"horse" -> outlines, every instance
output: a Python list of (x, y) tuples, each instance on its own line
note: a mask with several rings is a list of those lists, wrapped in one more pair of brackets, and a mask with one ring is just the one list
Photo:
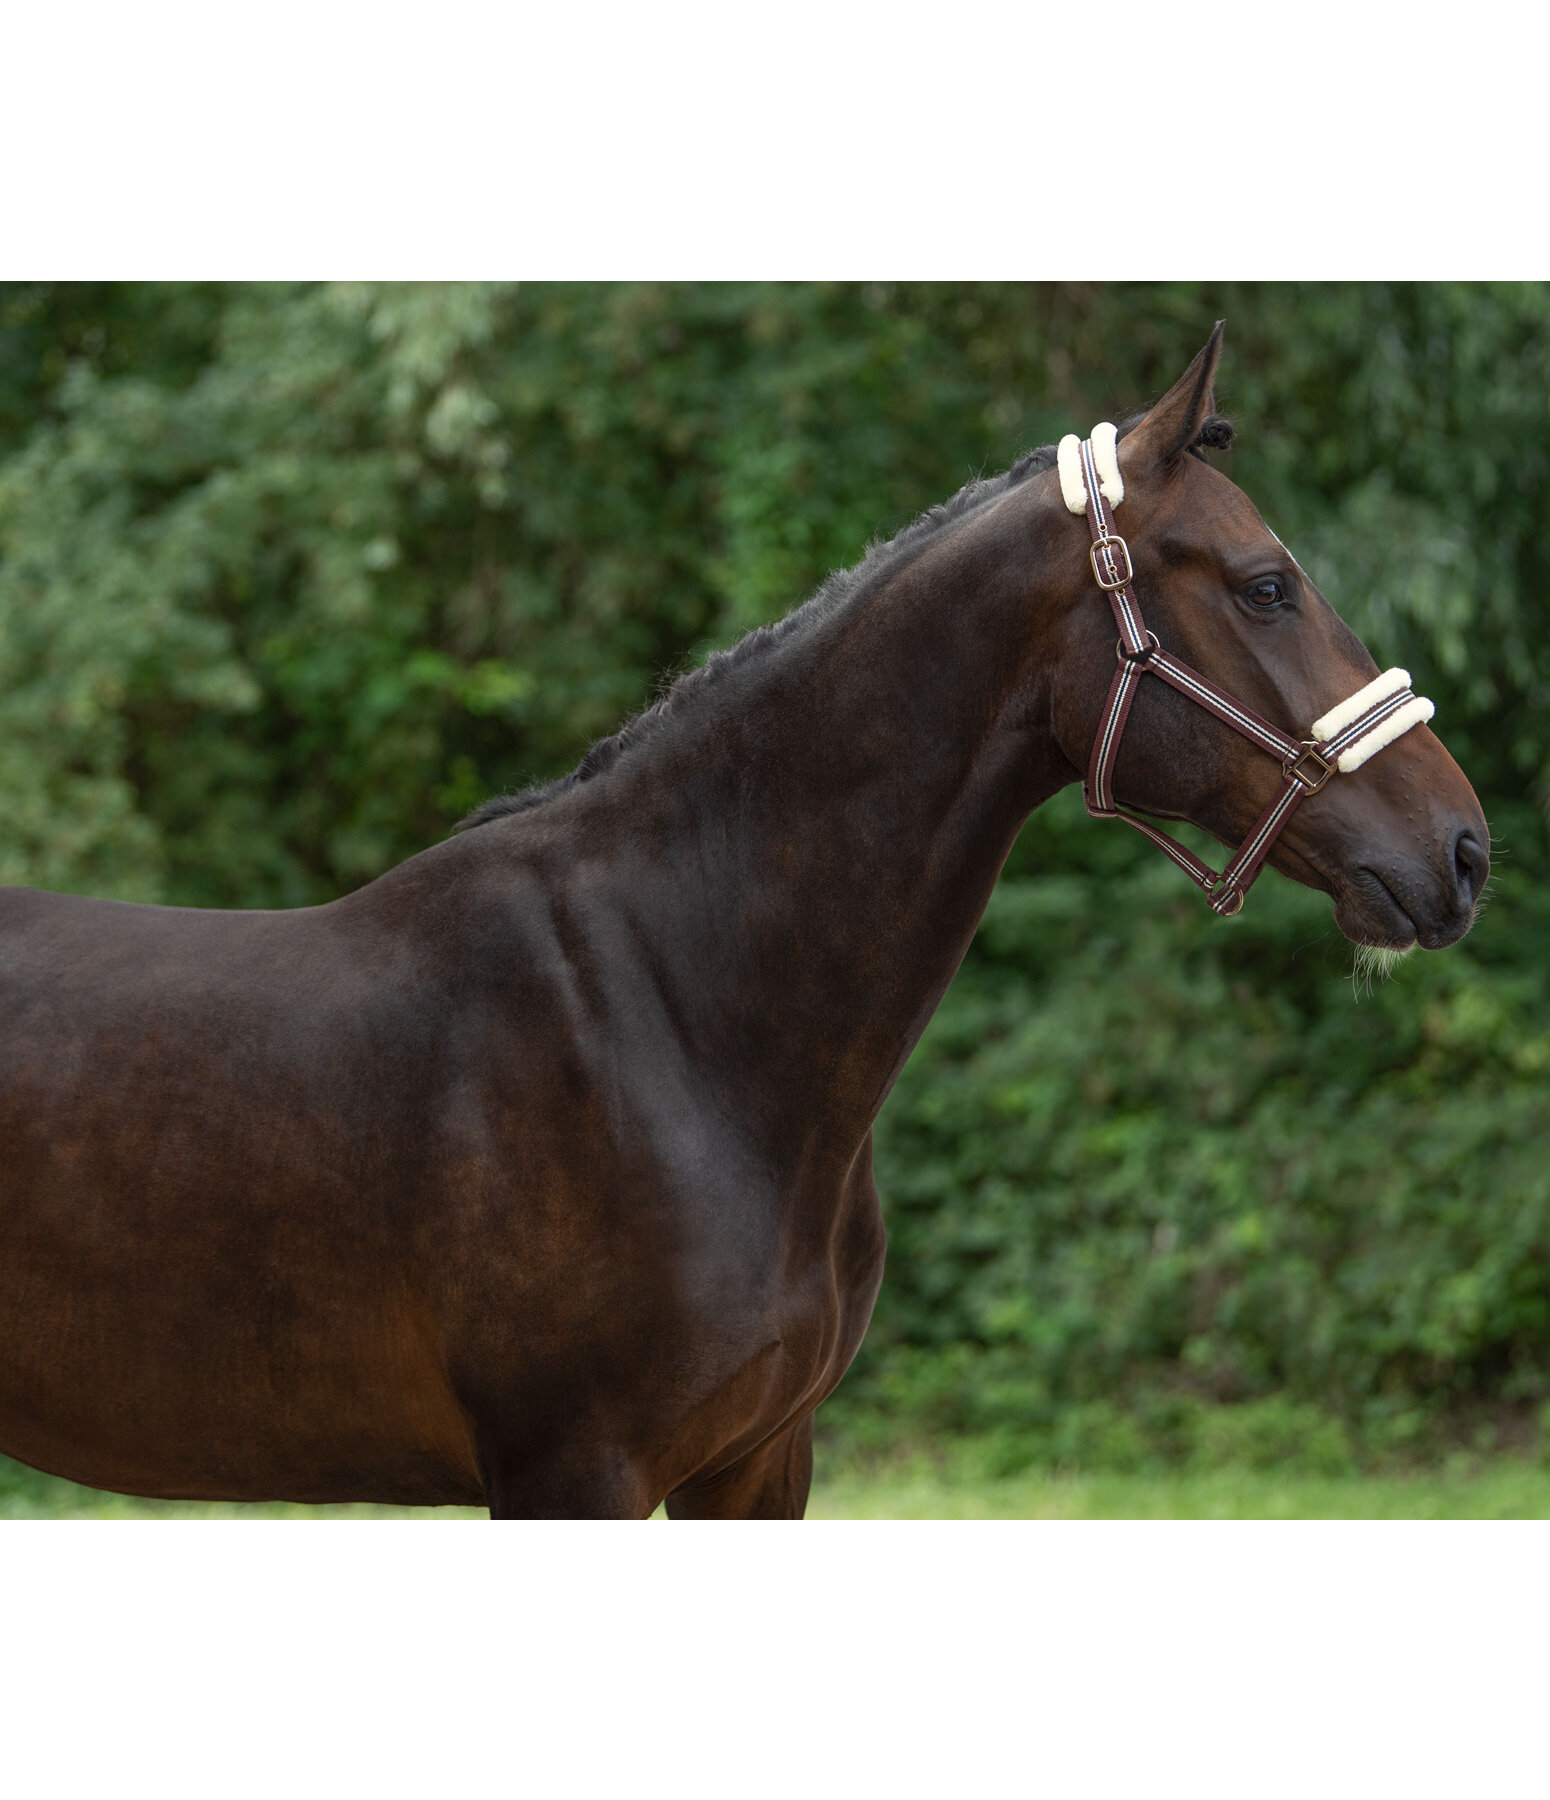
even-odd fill
[(871, 1160), (873, 1121), (963, 957), (1020, 826), (1047, 798), (1082, 778), (1089, 809), (1168, 841), (1155, 820), (1186, 820), (1243, 851), (1221, 876), (1170, 850), (1222, 915), (1235, 911), (1261, 862), (1331, 896), (1338, 927), (1359, 945), (1444, 947), (1469, 929), (1490, 862), (1482, 808), (1400, 672), (1386, 678), (1242, 492), (1204, 456), (1231, 432), (1213, 406), (1221, 324), (1176, 384), (1130, 425), (1033, 452), (924, 515), (788, 616), (709, 660), (550, 786), (488, 801), (453, 834), (333, 903), (287, 911), (185, 910), (12, 888), (0, 893), (0, 1451), (77, 1483), (162, 1499), (484, 1506), (497, 1517), (800, 1517), (811, 1484), (813, 1415), (858, 1351), (882, 1277), (886, 1237)]

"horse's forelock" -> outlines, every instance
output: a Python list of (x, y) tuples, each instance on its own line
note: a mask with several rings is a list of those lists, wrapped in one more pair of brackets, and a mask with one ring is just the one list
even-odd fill
[[(1231, 450), (1236, 430), (1232, 421), (1223, 415), (1211, 414), (1205, 418), (1195, 438), (1187, 447), (1188, 452), (1203, 459), (1205, 450)], [(1144, 409), (1126, 416), (1117, 426), (1117, 439), (1121, 441), (1148, 416)]]

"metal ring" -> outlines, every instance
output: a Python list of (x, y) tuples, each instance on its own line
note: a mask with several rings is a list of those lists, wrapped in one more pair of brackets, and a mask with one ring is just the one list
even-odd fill
[(1116, 639), (1116, 662), (1144, 665), (1160, 647), (1159, 641), (1154, 633), (1149, 630), (1145, 633), (1148, 641), (1146, 648), (1141, 651), (1131, 654), (1127, 653), (1123, 638)]

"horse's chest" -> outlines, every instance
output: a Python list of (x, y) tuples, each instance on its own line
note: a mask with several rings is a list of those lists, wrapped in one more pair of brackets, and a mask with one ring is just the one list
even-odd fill
[(885, 1240), (874, 1193), (830, 1202), (832, 1229), (804, 1243), (789, 1237), (759, 1258), (728, 1259), (720, 1280), (701, 1284), (689, 1335), (703, 1347), (717, 1347), (702, 1366), (713, 1394), (739, 1395), (742, 1409), (762, 1423), (811, 1408), (833, 1388), (860, 1347), (880, 1284)]

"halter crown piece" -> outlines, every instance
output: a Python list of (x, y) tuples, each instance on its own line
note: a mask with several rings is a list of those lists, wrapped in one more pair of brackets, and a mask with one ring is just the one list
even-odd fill
[[(1159, 846), (1206, 894), (1213, 911), (1224, 917), (1238, 913), (1274, 842), (1301, 801), (1320, 790), (1336, 772), (1350, 773), (1408, 730), (1434, 716), (1433, 702), (1412, 694), (1409, 672), (1392, 667), (1312, 723), (1308, 739), (1295, 741), (1167, 651), (1145, 627), (1132, 587), (1133, 572), (1127, 544), (1115, 529), (1114, 510), (1125, 498), (1118, 462), (1115, 425), (1097, 424), (1087, 441), (1068, 434), (1058, 446), (1057, 463), (1063, 498), (1069, 511), (1086, 516), (1093, 541), (1089, 552), (1095, 581), (1109, 598), (1118, 628), (1117, 664), (1082, 790), (1087, 811), (1096, 818), (1123, 820)], [(1269, 753), (1280, 762), (1285, 784), (1220, 874), (1143, 817), (1115, 803), (1112, 773), (1137, 687), (1147, 673), (1158, 676)]]

